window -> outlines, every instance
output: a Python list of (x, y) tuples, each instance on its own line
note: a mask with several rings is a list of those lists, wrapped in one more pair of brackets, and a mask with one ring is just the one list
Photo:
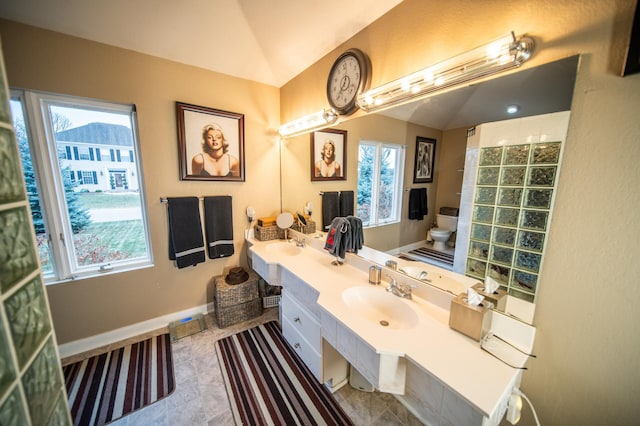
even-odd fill
[[(152, 262), (147, 218), (144, 206), (144, 198), (139, 157), (134, 106), (117, 104), (27, 91), (12, 91), (10, 104), (17, 136), (43, 274), (48, 283), (149, 266)], [(110, 154), (121, 149), (131, 154), (130, 162), (119, 165), (115, 177), (105, 159), (111, 160)], [(98, 161), (98, 152), (103, 161)]]
[(364, 226), (370, 227), (393, 223), (400, 222), (402, 185), (404, 175), (405, 147), (401, 145), (367, 141), (360, 141), (358, 163), (358, 183), (357, 216), (361, 218)]

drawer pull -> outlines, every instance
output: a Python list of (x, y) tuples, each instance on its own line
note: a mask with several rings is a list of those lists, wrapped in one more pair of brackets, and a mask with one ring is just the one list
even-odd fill
[(296, 317), (295, 319), (294, 317), (294, 322), (301, 323), (300, 317)]
[(302, 348), (301, 347), (300, 343), (295, 343), (294, 346), (294, 348), (298, 349)]

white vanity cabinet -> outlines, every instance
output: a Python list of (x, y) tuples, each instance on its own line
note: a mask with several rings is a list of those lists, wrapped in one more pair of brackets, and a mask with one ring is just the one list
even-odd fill
[(406, 391), (404, 395), (396, 397), (420, 419), (427, 424), (478, 425), (488, 426), (494, 424), (479, 411), (457, 395), (433, 376), (412, 362), (407, 362), (406, 377)]
[(320, 308), (317, 303), (319, 293), (307, 284), (285, 269), (281, 269), (282, 296), (280, 304), (280, 312), (282, 329), (284, 337), (297, 352), (318, 380), (322, 383), (322, 344), (320, 328)]
[(321, 316), (322, 336), (332, 346), (366, 379), (377, 389), (381, 391), (396, 394), (405, 394), (405, 376), (406, 362), (404, 358), (393, 354), (380, 354), (349, 328), (324, 311)]
[(470, 345), (466, 338), (449, 329), (439, 316), (438, 304), (421, 311), (421, 321), (416, 325), (415, 334), (387, 330), (371, 330), (370, 325), (344, 303), (343, 292), (362, 280), (366, 283), (366, 270), (347, 266), (342, 268), (339, 273), (325, 265), (325, 254), (309, 246), (293, 256), (289, 251), (279, 257), (273, 249), (267, 249), (268, 244), (261, 244), (252, 250), (253, 268), (272, 285), (282, 285), (280, 320), (284, 337), (320, 383), (334, 391), (347, 382), (349, 363), (379, 391), (393, 394), (425, 424), (443, 424), (497, 426), (504, 416), (512, 389), (518, 388), (522, 373), (511, 369), (483, 352), (475, 344)]

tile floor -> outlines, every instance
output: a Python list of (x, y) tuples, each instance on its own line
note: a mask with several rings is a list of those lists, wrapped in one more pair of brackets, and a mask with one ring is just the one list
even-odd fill
[[(172, 344), (176, 385), (175, 391), (168, 397), (112, 423), (116, 426), (158, 425), (219, 426), (234, 425), (223, 380), (214, 348), (214, 341), (265, 322), (278, 319), (278, 308), (269, 308), (258, 318), (219, 330), (212, 315), (206, 315), (208, 329), (200, 333), (185, 337)], [(419, 425), (422, 424), (390, 394), (362, 392), (346, 385), (333, 395), (356, 425)], [(92, 351), (64, 359), (63, 365), (115, 348), (129, 342), (121, 342)], [(135, 341), (154, 335), (166, 333), (166, 328), (130, 340)]]

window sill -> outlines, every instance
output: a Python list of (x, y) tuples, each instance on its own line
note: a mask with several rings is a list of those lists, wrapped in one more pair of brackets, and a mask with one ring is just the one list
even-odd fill
[(93, 271), (80, 274), (67, 278), (58, 279), (54, 277), (44, 277), (44, 281), (46, 286), (80, 281), (116, 274), (129, 272), (142, 269), (150, 268), (154, 266), (154, 263), (150, 262), (146, 262), (144, 263), (140, 263), (119, 267), (115, 267), (112, 269), (100, 272), (101, 271)]

